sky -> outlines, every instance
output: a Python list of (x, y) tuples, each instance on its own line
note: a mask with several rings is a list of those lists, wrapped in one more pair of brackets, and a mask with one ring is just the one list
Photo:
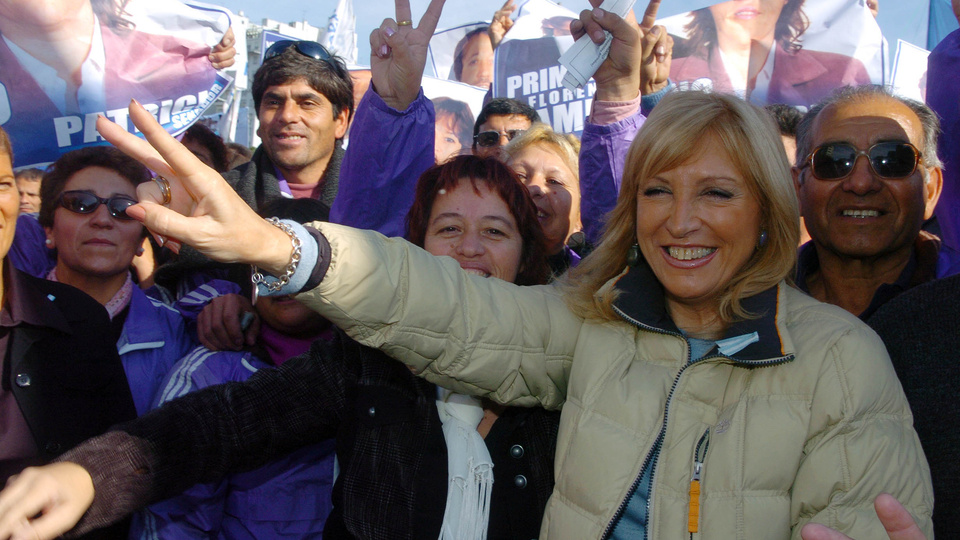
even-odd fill
[[(226, 7), (235, 13), (241, 11), (254, 23), (260, 23), (265, 17), (285, 23), (305, 20), (315, 27), (325, 27), (330, 16), (336, 8), (337, 0), (200, 0)], [(902, 37), (925, 48), (928, 0), (881, 0), (879, 23), (892, 49), (891, 54), (895, 51), (897, 38)], [(359, 63), (369, 64), (369, 34), (387, 17), (394, 18), (396, 3), (392, 0), (353, 0), (357, 21)], [(447, 0), (438, 28), (443, 29), (471, 22), (490, 19), (493, 13), (501, 4), (501, 0)], [(660, 10), (660, 16), (667, 16), (706, 6), (719, 0), (663, 0)], [(418, 21), (429, 4), (429, 0), (409, 0), (414, 22)], [(589, 0), (561, 0), (559, 3), (576, 13), (589, 7)], [(637, 0), (638, 6), (646, 7), (646, 0)], [(950, 0), (932, 0), (946, 3)], [(515, 0), (516, 5), (523, 0)]]

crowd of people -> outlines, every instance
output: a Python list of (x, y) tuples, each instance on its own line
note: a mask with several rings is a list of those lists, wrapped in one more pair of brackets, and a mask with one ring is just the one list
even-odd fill
[[(959, 376), (949, 361), (960, 336), (954, 328), (960, 255), (938, 237), (934, 213), (946, 180), (937, 137), (957, 137), (932, 108), (873, 85), (840, 86), (804, 113), (787, 103), (762, 109), (734, 91), (678, 89), (676, 73), (693, 65), (693, 57), (672, 66), (672, 39), (655, 23), (659, 0), (651, 0), (639, 22), (594, 7), (568, 26), (571, 33), (601, 42), (611, 34), (609, 54), (594, 76), (597, 92), (582, 137), (556, 132), (527, 103), (490, 98), (471, 127), (463, 110), (425, 98), (421, 85), (427, 50), (445, 2), (433, 0), (416, 25), (407, 0), (397, 0), (397, 13), (371, 34), (371, 83), (358, 102), (344, 61), (313, 41), (280, 41), (268, 49), (252, 83), (262, 144), (248, 156), (199, 124), (176, 141), (135, 101), (128, 114), (145, 139), (101, 117), (96, 126), (108, 145), (67, 152), (45, 170), (12, 170), (18, 142), (0, 128), (0, 347), (4, 372), (0, 393), (0, 539), (69, 538), (766, 538), (915, 540), (960, 534), (955, 463), (960, 454), (950, 397)], [(799, 27), (786, 26), (776, 40), (778, 70), (800, 56)], [(510, 0), (480, 34), (493, 50), (509, 29)], [(788, 0), (771, 20), (796, 18), (803, 1)], [(724, 33), (721, 8), (703, 14), (714, 36)]]

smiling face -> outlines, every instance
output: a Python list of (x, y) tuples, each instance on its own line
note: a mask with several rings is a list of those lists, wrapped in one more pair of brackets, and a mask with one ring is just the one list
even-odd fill
[(461, 180), (454, 189), (438, 194), (433, 204), (424, 240), (424, 249), (434, 255), (453, 257), (468, 272), (486, 277), (494, 277), (510, 282), (514, 281), (519, 271), (523, 244), (515, 219), (504, 201), (487, 187), (483, 181), (476, 181), (477, 191), (469, 180)]
[(538, 209), (538, 215), (547, 243), (548, 254), (555, 254), (561, 251), (570, 235), (581, 229), (580, 208), (580, 191), (578, 179), (575, 173), (551, 145), (536, 143), (524, 148), (515, 154), (508, 163), (528, 189)]
[[(749, 189), (743, 175), (731, 161), (713, 134), (704, 137), (701, 154), (679, 167), (640, 181), (638, 192), (636, 236), (643, 256), (664, 288), (668, 306), (673, 315), (679, 308), (716, 314), (719, 296), (752, 256), (756, 248), (761, 225), (761, 211), (759, 203)], [(681, 321), (674, 315), (675, 322), (684, 330)]]
[[(898, 179), (883, 179), (874, 174), (866, 158), (858, 158), (850, 175), (840, 180), (820, 180), (813, 177), (808, 167), (799, 172), (797, 187), (801, 211), (807, 228), (817, 247), (841, 258), (864, 259), (888, 256), (901, 258), (908, 254), (925, 218), (932, 214), (939, 192), (940, 170), (929, 168), (930, 182), (924, 183), (922, 162), (909, 177)], [(871, 97), (828, 107), (819, 114), (812, 129), (812, 148), (828, 142), (842, 142), (850, 144), (863, 151), (880, 141), (899, 141), (911, 143), (925, 153), (921, 122), (917, 115), (906, 106), (893, 99), (880, 97)]]
[[(55, 211), (53, 227), (47, 229), (47, 237), (51, 242), (50, 248), (57, 248), (57, 279), (66, 283), (77, 284), (98, 280), (110, 281), (125, 276), (141, 243), (143, 227), (137, 221), (116, 219), (110, 215), (107, 205), (101, 203), (92, 213), (80, 214), (59, 206)], [(64, 185), (63, 191), (88, 191), (102, 198), (121, 196), (136, 200), (136, 189), (130, 181), (112, 170), (96, 166), (91, 166), (74, 173)]]
[(723, 3), (713, 5), (708, 8), (713, 16), (718, 35), (721, 39), (730, 38), (742, 43), (748, 43), (752, 41), (772, 42), (775, 36), (776, 24), (781, 13), (788, 0), (731, 0)]
[(266, 152), (275, 165), (282, 171), (287, 181), (294, 183), (314, 183), (319, 181), (335, 148), (336, 140), (343, 137), (347, 129), (349, 112), (346, 108), (338, 115), (334, 115), (333, 106), (327, 98), (301, 78), (285, 84), (268, 87), (262, 97), (258, 114), (260, 125), (256, 133), (261, 137)]

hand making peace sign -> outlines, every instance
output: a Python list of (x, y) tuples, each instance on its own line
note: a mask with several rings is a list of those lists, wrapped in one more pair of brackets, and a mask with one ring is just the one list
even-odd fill
[(437, 26), (445, 0), (432, 0), (417, 26), (413, 27), (409, 0), (396, 0), (396, 19), (385, 19), (379, 28), (373, 31), (370, 37), (372, 82), (376, 91), (387, 105), (402, 111), (418, 96), (426, 60), (428, 44)]

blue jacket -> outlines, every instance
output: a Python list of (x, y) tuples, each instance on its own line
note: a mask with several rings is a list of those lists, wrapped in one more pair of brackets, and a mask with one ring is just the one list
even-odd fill
[[(302, 448), (255, 470), (231, 475), (221, 482), (195, 485), (179, 495), (152, 505), (134, 516), (130, 539), (244, 539), (321, 538), (327, 516), (332, 508), (331, 493), (334, 477), (334, 440), (329, 440)], [(243, 382), (259, 369), (272, 369), (251, 354), (227, 351), (215, 352), (198, 346), (177, 363), (167, 376), (154, 402), (155, 407), (193, 391), (227, 382)]]
[(117, 347), (128, 381), (138, 415), (142, 415), (151, 410), (151, 405), (166, 375), (182, 357), (196, 345), (185, 329), (185, 322), (178, 311), (148, 296), (135, 285), (132, 291), (129, 309)]

